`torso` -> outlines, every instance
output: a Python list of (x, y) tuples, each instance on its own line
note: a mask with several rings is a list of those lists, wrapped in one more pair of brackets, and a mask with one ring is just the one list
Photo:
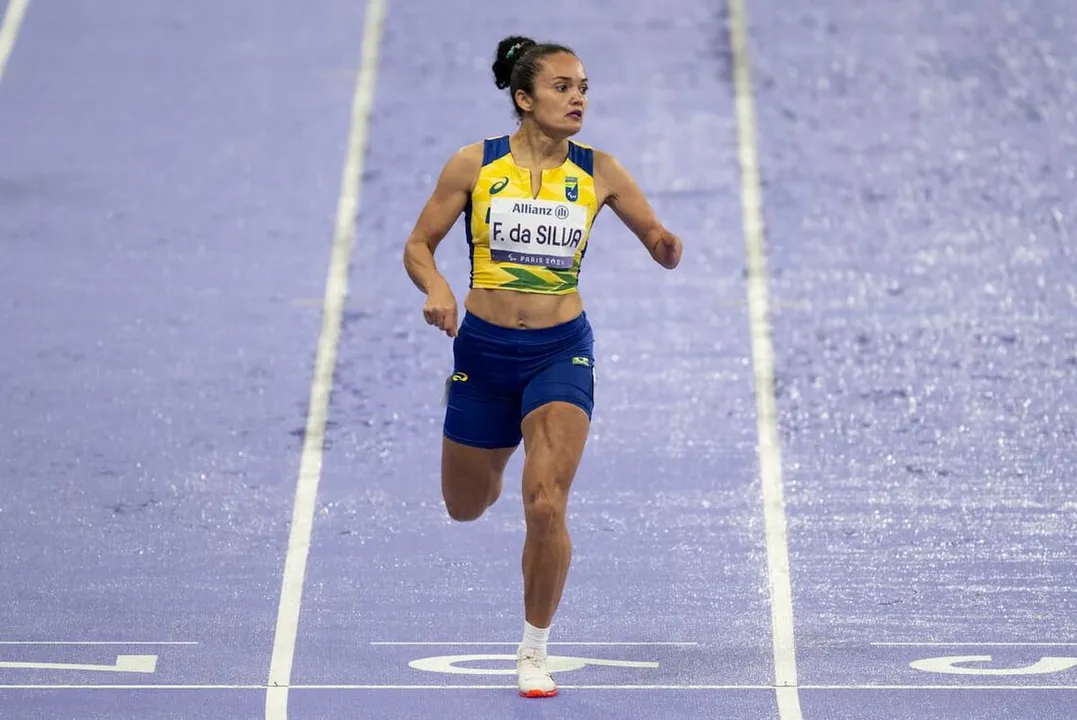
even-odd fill
[(508, 136), (485, 140), (483, 161), (465, 216), (471, 262), (471, 280), (464, 308), (491, 323), (506, 327), (527, 328), (547, 327), (570, 321), (584, 309), (578, 287), (578, 276), (588, 245), (591, 226), (602, 204), (594, 176), (594, 154), (591, 148), (570, 142), (568, 157), (557, 167), (532, 170), (517, 165), (510, 151)]

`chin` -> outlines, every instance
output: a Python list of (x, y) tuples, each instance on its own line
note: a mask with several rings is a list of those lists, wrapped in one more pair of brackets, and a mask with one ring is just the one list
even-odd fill
[(541, 132), (547, 137), (556, 140), (563, 140), (571, 137), (577, 134), (581, 130), (580, 125), (570, 126), (559, 124), (557, 125), (539, 125)]
[(583, 126), (583, 119), (578, 120), (566, 119), (562, 123), (557, 129), (567, 137), (573, 136), (582, 130)]

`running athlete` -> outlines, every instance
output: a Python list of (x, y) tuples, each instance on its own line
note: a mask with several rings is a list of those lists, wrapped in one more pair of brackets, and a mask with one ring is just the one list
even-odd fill
[[(581, 130), (587, 103), (588, 82), (581, 61), (571, 49), (514, 35), (500, 41), (492, 69), (498, 89), (508, 88), (519, 125), (515, 133), (464, 146), (448, 160), (405, 245), (404, 264), (410, 278), (425, 295), (424, 320), (453, 338), (454, 371), (448, 381), (442, 444), (441, 486), (448, 515), (458, 521), (475, 521), (500, 497), (504, 467), (522, 439), (525, 453), (522, 486), (526, 531), (522, 561), (525, 618), (523, 638), (516, 652), (519, 694), (526, 697), (551, 697), (558, 692), (547, 666), (546, 647), (552, 622), (564, 587), (573, 549), (566, 523), (567, 498), (588, 437), (593, 404), (594, 363), (593, 335), (576, 285), (593, 222), (601, 208), (608, 205), (663, 267), (673, 270), (680, 261), (683, 243), (660, 223), (635, 181), (613, 156), (569, 140)], [(463, 212), (472, 272), (461, 324), (452, 288), (436, 267), (433, 253)]]

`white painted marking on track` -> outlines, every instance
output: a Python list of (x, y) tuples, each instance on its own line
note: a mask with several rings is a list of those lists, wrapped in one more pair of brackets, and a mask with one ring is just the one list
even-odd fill
[(0, 23), (0, 80), (3, 77), (7, 62), (13, 51), (18, 33), (29, 5), (29, 0), (10, 0), (3, 19)]
[(50, 670), (55, 671), (85, 671), (127, 673), (155, 673), (158, 655), (118, 655), (114, 665), (75, 663), (62, 663), (46, 662), (0, 661), (0, 669)]
[[(976, 691), (1077, 691), (1077, 685), (1021, 685), (1017, 684), (963, 685), (862, 684), (856, 685), (834, 684), (807, 684), (799, 686), (798, 690), (833, 690), (866, 691), (890, 690), (959, 692)], [(132, 690), (193, 691), (266, 691), (268, 686), (261, 684), (162, 684), (0, 684), (0, 690), (99, 690), (128, 691)], [(427, 690), (433, 691), (464, 690), (499, 690), (514, 689), (516, 684), (306, 684), (289, 686), (291, 691), (332, 691)], [(774, 686), (769, 684), (588, 684), (558, 684), (562, 689), (589, 690), (742, 691), (748, 690), (774, 692)]]
[[(414, 669), (426, 672), (467, 675), (516, 675), (515, 654), (470, 654), (468, 655), (451, 655), (422, 658), (410, 661), (407, 665)], [(547, 668), (552, 673), (559, 673), (575, 671), (590, 666), (600, 666), (624, 668), (637, 668), (656, 669), (660, 665), (656, 662), (574, 657), (550, 654), (547, 658)], [(494, 668), (486, 667), (467, 667), (457, 664), (472, 662), (495, 662), (500, 661), (507, 666)]]
[(353, 102), (347, 157), (343, 172), (330, 265), (324, 298), (322, 327), (319, 338), (293, 512), (283, 576), (266, 697), (265, 720), (286, 720), (288, 691), (298, 630), (301, 599), (321, 471), (326, 423), (338, 348), (351, 251), (354, 244), (356, 217), (360, 199), (362, 176), (367, 145), (369, 117), (373, 106), (380, 43), (387, 0), (368, 0), (361, 43), (361, 59)]
[(776, 692), (780, 720), (802, 720), (798, 693), (790, 574), (776, 403), (773, 386), (774, 361), (769, 314), (761, 188), (748, 48), (748, 23), (745, 0), (729, 0), (729, 22), (733, 61), (744, 233), (748, 270), (748, 300), (754, 370), (759, 459), (764, 506), (767, 563), (769, 579)]
[(71, 641), (0, 641), (0, 646), (191, 646), (198, 645), (199, 642), (187, 641)]
[(1067, 657), (1043, 657), (1033, 664), (1016, 668), (978, 667), (965, 667), (966, 663), (987, 663), (993, 660), (992, 655), (975, 655), (971, 656), (954, 656), (927, 658), (911, 662), (909, 666), (920, 671), (956, 675), (1001, 676), (1019, 676), (1065, 672), (1077, 666), (1077, 658)]
[(872, 642), (871, 646), (892, 647), (1072, 647), (1077, 646), (1077, 642), (992, 642), (988, 641), (978, 642), (967, 641), (963, 642), (921, 642), (907, 641), (905, 642)]
[[(500, 641), (485, 642), (477, 641), (374, 641), (369, 644), (375, 646), (516, 646), (520, 642)], [(638, 646), (674, 646), (681, 647), (698, 646), (699, 642), (669, 642), (657, 641), (643, 642), (621, 641), (612, 642), (589, 641), (549, 641), (547, 645), (574, 646), (627, 646), (631, 647)]]

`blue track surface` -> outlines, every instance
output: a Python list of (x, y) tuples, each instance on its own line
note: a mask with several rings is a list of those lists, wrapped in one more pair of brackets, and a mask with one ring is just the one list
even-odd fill
[[(388, 3), (356, 233), (291, 680), (290, 717), (350, 718), (605, 717), (779, 719), (759, 470), (730, 44), (723, 5), (701, 0), (624, 0), (614, 10), (556, 0), (481, 15), (465, 0)], [(33, 1), (0, 85), (0, 704), (17, 718), (262, 718), (364, 19), (364, 6), (324, 0), (292, 4)], [(758, 124), (800, 700), (803, 720), (973, 720), (1065, 717), (1077, 689), (1077, 505), (1072, 490), (1077, 452), (1077, 7), (1065, 0), (965, 3), (944, 11), (926, 1), (802, 4), (749, 0), (750, 46)], [(599, 218), (580, 283), (596, 335), (598, 391), (593, 430), (569, 506), (575, 558), (550, 648), (590, 664), (559, 675), (563, 696), (540, 703), (519, 700), (501, 657), (462, 662), (471, 675), (417, 669), (408, 663), (437, 656), (512, 654), (522, 626), (520, 452), (510, 463), (503, 500), (476, 524), (451, 523), (439, 500), (440, 397), (452, 347), (421, 320), (421, 299), (399, 265), (402, 244), (443, 163), (458, 146), (513, 129), (511, 106), (488, 71), (498, 39), (517, 32), (567, 43), (582, 55), (593, 89), (584, 141), (617, 155), (687, 247), (678, 271), (663, 272), (610, 213)], [(461, 299), (467, 284), (467, 247), (458, 224), (437, 257)], [(34, 667), (32, 663), (115, 665), (119, 655), (154, 656), (152, 672)]]

